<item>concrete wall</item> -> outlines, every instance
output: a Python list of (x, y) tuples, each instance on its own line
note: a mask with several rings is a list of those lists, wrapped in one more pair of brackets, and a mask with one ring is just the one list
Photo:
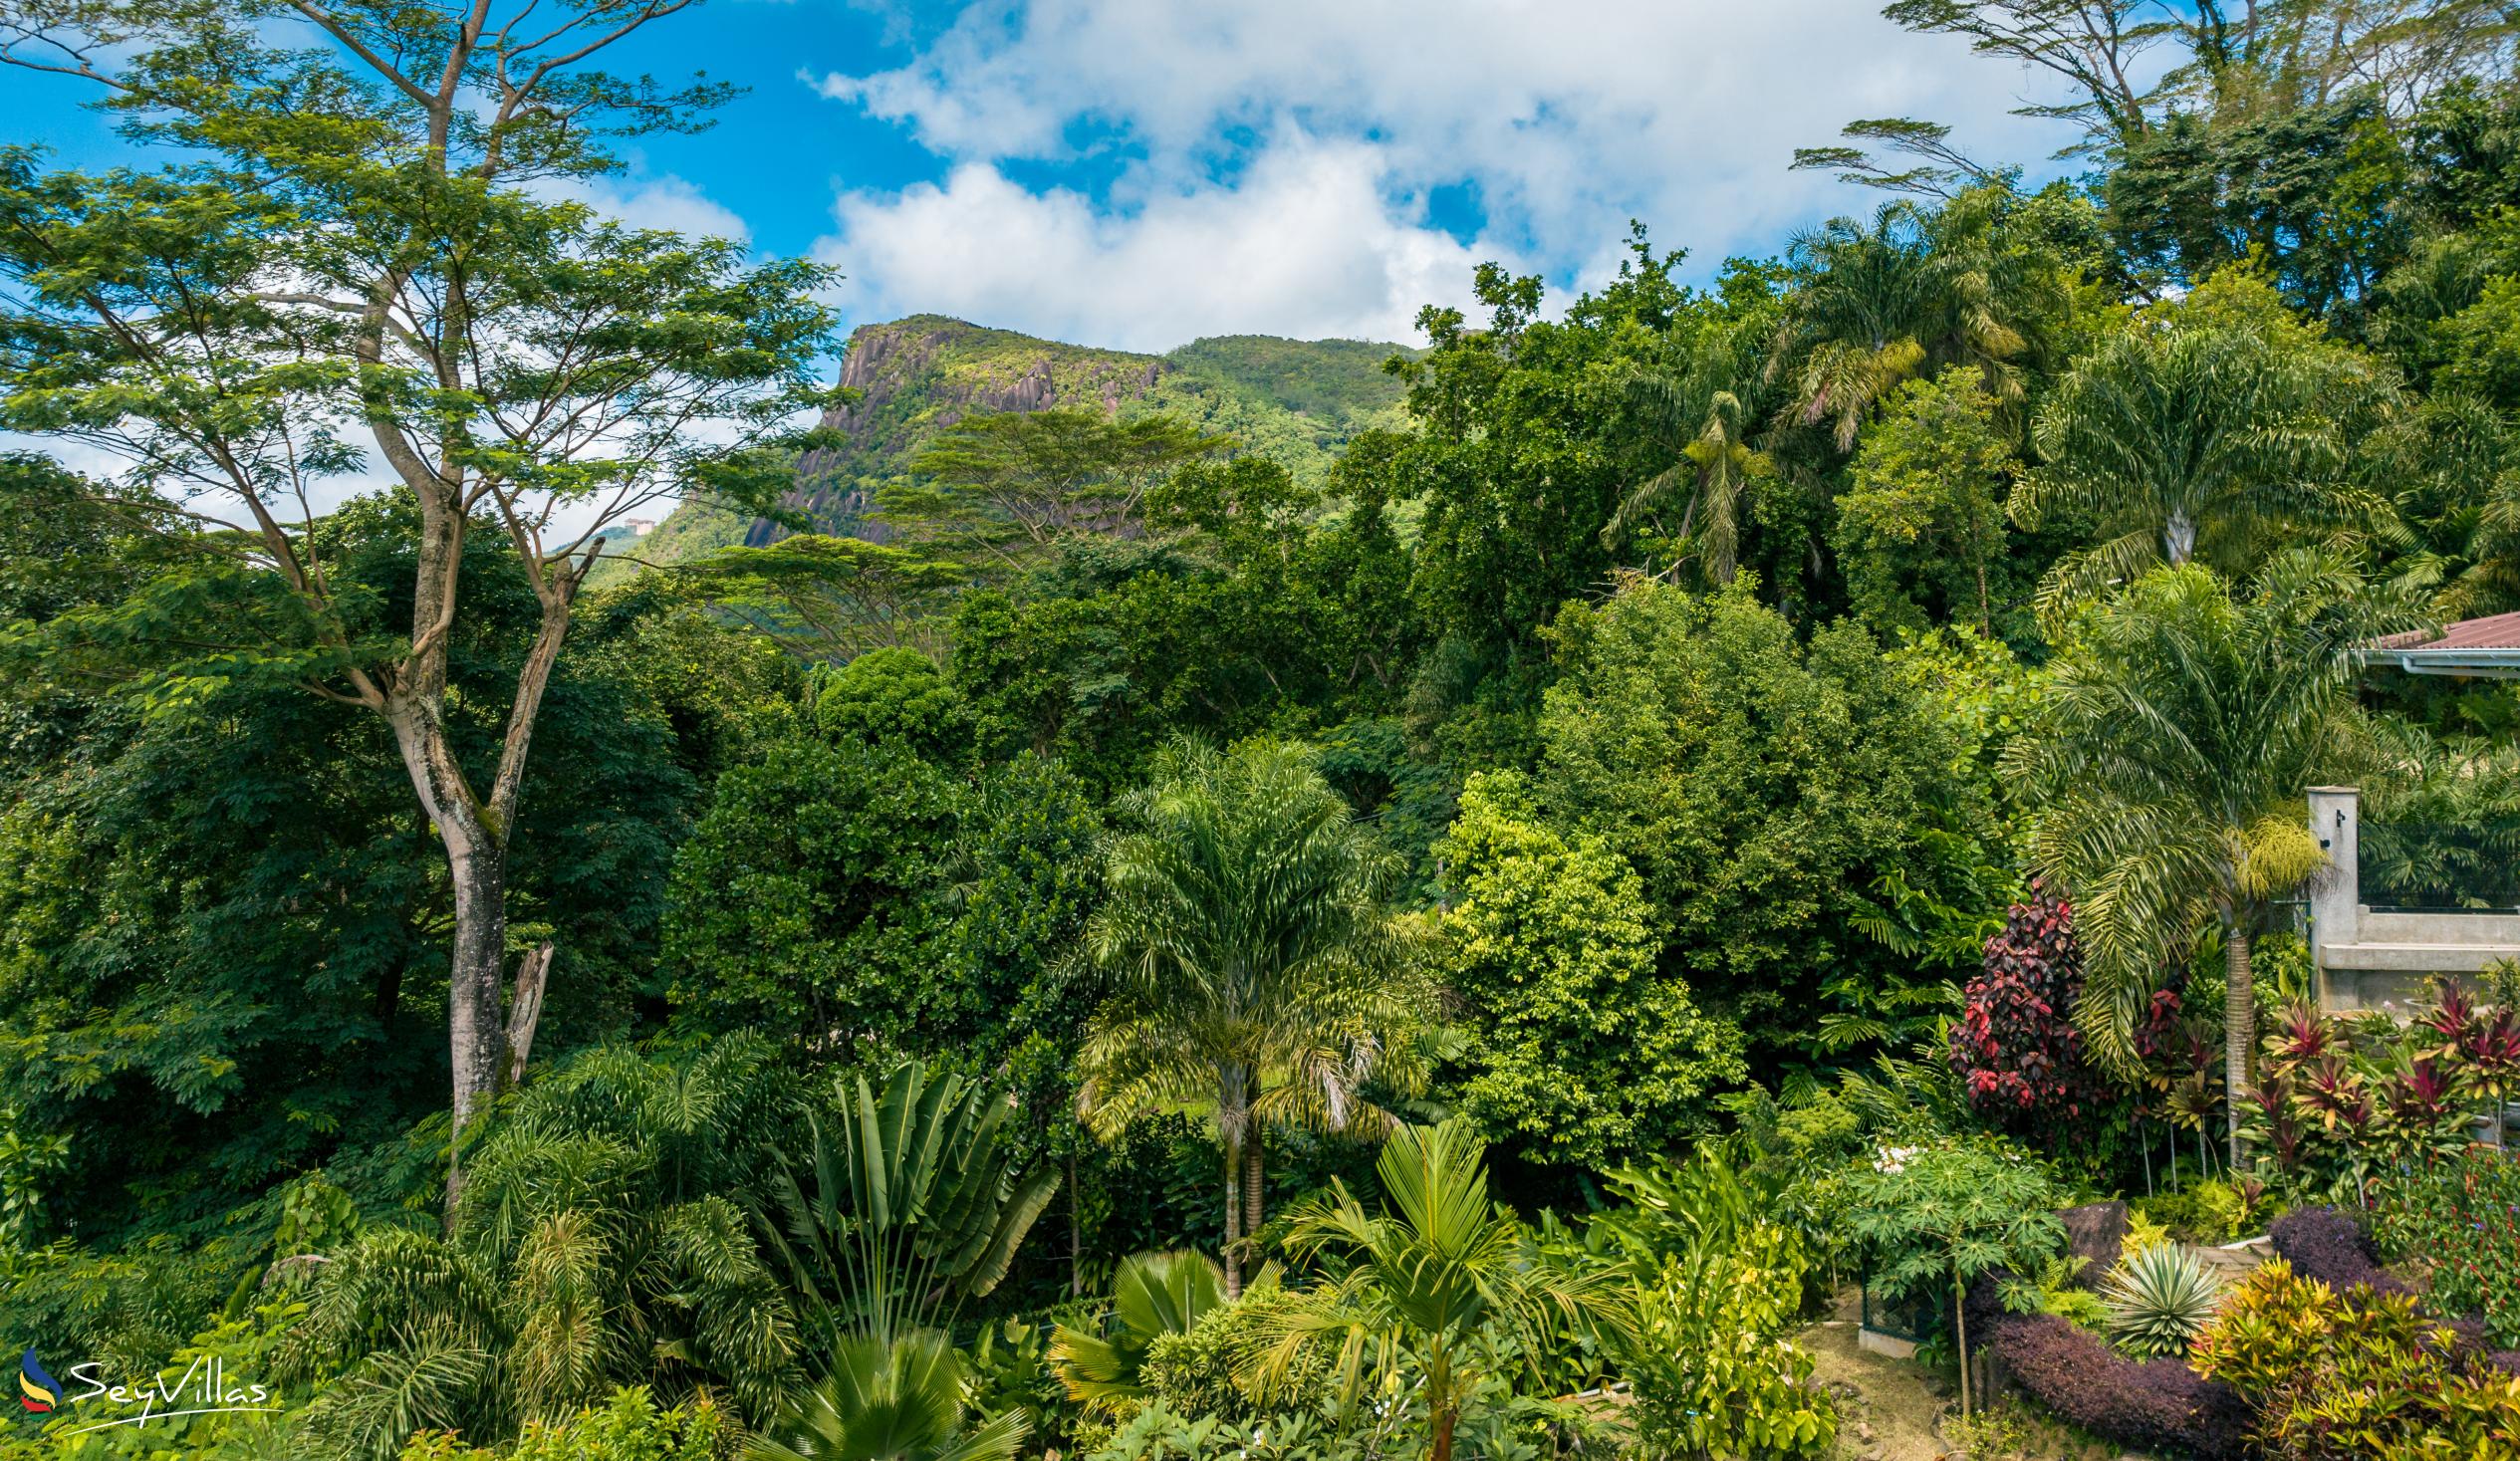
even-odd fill
[(2359, 870), (2360, 798), (2356, 788), (2322, 787), (2308, 793), (2310, 827), (2329, 853), (2330, 866), (2315, 877), (2310, 887), (2311, 939), (2323, 1006), (2333, 1010), (2376, 1009), (2423, 1002), (2434, 976), (2448, 975), (2468, 981), (2496, 958), (2520, 958), (2520, 915), (2442, 911), (2376, 913), (2360, 902)]

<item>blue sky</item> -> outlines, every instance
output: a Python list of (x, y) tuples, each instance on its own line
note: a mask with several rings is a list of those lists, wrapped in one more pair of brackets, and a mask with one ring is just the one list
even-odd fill
[[(625, 174), (586, 191), (587, 201), (635, 220), (745, 237), (763, 253), (815, 255), (845, 271), (837, 300), (853, 324), (929, 310), (1090, 345), (1158, 350), (1220, 332), (1404, 339), (1419, 304), (1464, 302), (1472, 264), (1492, 257), (1574, 289), (1613, 268), (1630, 216), (1644, 220), (1661, 246), (1686, 246), (1699, 277), (1730, 253), (1772, 251), (1796, 228), (1876, 201), (1863, 191), (1786, 169), (1793, 146), (1826, 143), (1853, 118), (1910, 114), (1946, 122), (1973, 154), (2050, 173), (2060, 128), (2007, 115), (2031, 81), (1949, 39), (1905, 36), (1863, 0), (988, 0), (972, 3), (813, 0), (717, 0), (657, 25), (616, 54), (615, 67), (672, 77), (697, 69), (750, 88), (708, 132), (642, 140)], [(76, 83), (15, 73), (0, 85), (0, 137), (50, 144), (63, 160), (94, 166), (125, 155)]]

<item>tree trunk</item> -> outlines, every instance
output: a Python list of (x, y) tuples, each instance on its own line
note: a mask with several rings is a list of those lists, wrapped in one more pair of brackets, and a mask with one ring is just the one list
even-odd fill
[(455, 907), (454, 947), (450, 971), (448, 1022), (452, 1094), (448, 1200), (450, 1209), (462, 1186), (457, 1142), (472, 1117), (494, 1097), (508, 1057), (503, 1005), (505, 925), (503, 854), (493, 850), (449, 856)]
[(450, 1208), (461, 1188), (460, 1163), (455, 1144), (474, 1113), (495, 1096), (509, 1057), (503, 1003), (505, 937), (504, 847), (473, 797), (439, 723), (437, 702), (397, 695), (384, 712), (415, 790), (447, 856), (454, 923), (448, 1006), (451, 1099), (450, 1161), (446, 1197)]
[(1081, 1218), (1076, 1154), (1071, 1150), (1066, 1159), (1066, 1189), (1068, 1198), (1071, 1278), (1071, 1297), (1075, 1298), (1083, 1296)]
[(1448, 1350), (1438, 1347), (1427, 1368), (1426, 1381), (1432, 1427), (1430, 1461), (1450, 1461), (1459, 1406), (1453, 1392)]
[(1243, 1208), (1243, 1231), (1247, 1241), (1255, 1241), (1264, 1221), (1263, 1165), (1264, 1157), (1262, 1133), (1255, 1128), (1247, 1131), (1244, 1143), (1242, 1174)]
[(2250, 1061), (2255, 1042), (2255, 1017), (2252, 982), (2253, 976), (2249, 939), (2235, 918), (2226, 925), (2226, 985), (2225, 1008), (2226, 1105), (2229, 1156), (2233, 1170), (2238, 1170), (2243, 1156), (2238, 1112), (2244, 1096), (2254, 1089), (2250, 1082)]
[(1955, 1302), (1954, 1313), (1956, 1343), (1959, 1360), (1959, 1376), (1962, 1417), (1965, 1422), (1970, 1416), (1971, 1404), (1970, 1368), (1965, 1327), (1965, 1312), (1966, 1296), (1964, 1283), (1955, 1283)]
[(1221, 1251), (1227, 1299), (1238, 1298), (1241, 1292), (1241, 1227), (1244, 1156), (1243, 1146), (1248, 1137), (1248, 1090), (1243, 1068), (1229, 1064), (1221, 1068), (1217, 1118), (1224, 1160), (1224, 1237)]
[(1228, 1139), (1224, 1143), (1225, 1204), (1224, 1233), (1220, 1255), (1223, 1267), (1226, 1299), (1238, 1299), (1241, 1291), (1240, 1248), (1240, 1151), (1238, 1142)]
[(2165, 560), (2170, 567), (2185, 565), (2192, 557), (2196, 531), (2194, 525), (2182, 508), (2173, 512), (2164, 527), (2163, 542)]

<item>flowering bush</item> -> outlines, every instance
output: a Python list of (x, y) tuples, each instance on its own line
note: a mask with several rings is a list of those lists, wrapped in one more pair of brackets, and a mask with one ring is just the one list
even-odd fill
[(2479, 1314), (2495, 1345), (2520, 1349), (2520, 1162), (2504, 1151), (2475, 1145), (2456, 1156), (2435, 1159), (2383, 1184), (2374, 1217), (2381, 1249), (2394, 1258), (2419, 1258), (2431, 1264), (2434, 1308), (2446, 1315)]

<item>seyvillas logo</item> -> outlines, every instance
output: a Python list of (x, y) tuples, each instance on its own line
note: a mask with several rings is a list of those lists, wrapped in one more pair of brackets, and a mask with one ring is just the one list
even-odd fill
[(28, 1349), (21, 1359), (20, 1396), (25, 1410), (38, 1416), (52, 1413), (67, 1405), (81, 1405), (81, 1415), (94, 1414), (102, 1405), (118, 1411), (60, 1433), (65, 1436), (121, 1426), (144, 1426), (151, 1421), (193, 1415), (244, 1412), (277, 1412), (270, 1389), (259, 1383), (241, 1384), (229, 1378), (224, 1359), (214, 1356), (197, 1357), (177, 1376), (155, 1375), (142, 1382), (111, 1385), (99, 1377), (100, 1363), (92, 1361), (70, 1367), (67, 1373), (78, 1389), (68, 1392)]
[(22, 1406), (30, 1413), (43, 1414), (51, 1412), (61, 1401), (61, 1385), (45, 1369), (30, 1347), (22, 1355), (20, 1385)]

